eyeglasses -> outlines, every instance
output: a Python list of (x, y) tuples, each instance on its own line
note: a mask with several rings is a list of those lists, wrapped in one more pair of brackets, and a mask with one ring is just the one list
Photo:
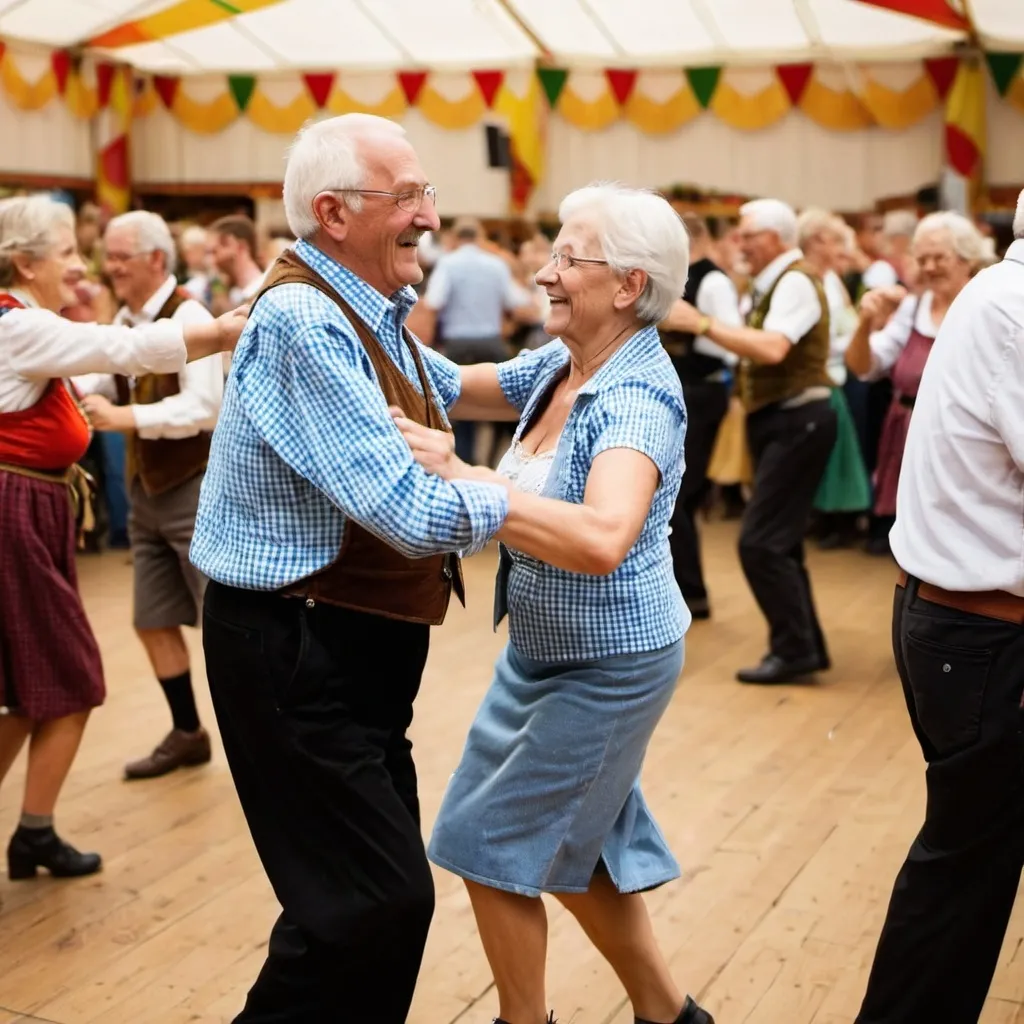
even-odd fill
[(579, 264), (602, 265), (607, 265), (608, 261), (604, 259), (586, 258), (578, 257), (563, 253), (553, 251), (550, 256), (551, 261), (559, 272), (575, 266)]
[(393, 198), (398, 207), (407, 212), (417, 212), (425, 199), (429, 199), (431, 203), (436, 204), (437, 191), (435, 186), (429, 185), (420, 188), (404, 191), (399, 193), (387, 191), (360, 189), (331, 189), (325, 191), (333, 191), (373, 195), (387, 196)]

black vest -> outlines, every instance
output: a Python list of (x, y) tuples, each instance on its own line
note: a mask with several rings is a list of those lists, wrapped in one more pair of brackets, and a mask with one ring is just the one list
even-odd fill
[[(662, 343), (669, 354), (683, 384), (696, 383), (726, 368), (727, 364), (722, 359), (694, 350), (695, 335), (689, 332), (669, 331), (660, 331)], [(690, 266), (687, 280), (682, 298), (696, 308), (696, 298), (703, 279), (710, 273), (721, 269), (711, 260), (705, 257)]]

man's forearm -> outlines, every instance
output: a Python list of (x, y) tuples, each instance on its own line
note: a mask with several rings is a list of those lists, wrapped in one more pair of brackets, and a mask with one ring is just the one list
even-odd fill
[(744, 326), (728, 326), (712, 318), (707, 329), (704, 333), (705, 337), (741, 357), (763, 364), (776, 364), (785, 359), (793, 344), (780, 332), (766, 331)]

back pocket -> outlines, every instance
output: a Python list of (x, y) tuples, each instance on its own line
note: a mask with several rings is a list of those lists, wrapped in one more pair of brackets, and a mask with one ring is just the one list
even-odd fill
[(939, 758), (948, 757), (974, 744), (979, 736), (982, 711), (992, 660), (991, 651), (953, 647), (909, 635), (906, 639), (905, 657), (910, 686), (914, 699), (919, 725)]

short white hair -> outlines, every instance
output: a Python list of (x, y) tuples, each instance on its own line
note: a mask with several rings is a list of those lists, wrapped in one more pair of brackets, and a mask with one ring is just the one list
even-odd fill
[(895, 209), (884, 213), (882, 231), (884, 236), (889, 238), (902, 237), (912, 238), (919, 220), (917, 213), (913, 210), (907, 209)]
[(66, 227), (74, 231), (75, 219), (72, 211), (66, 204), (56, 201), (45, 194), (10, 198), (0, 201), (0, 287), (11, 287), (16, 284), (17, 273), (13, 260), (18, 256), (27, 257), (31, 260), (45, 259), (55, 246), (57, 233), (60, 227)]
[(1015, 215), (1013, 222), (1013, 234), (1015, 238), (1024, 238), (1024, 190), (1022, 190), (1018, 197)]
[(761, 230), (772, 231), (777, 234), (781, 243), (791, 247), (797, 244), (797, 218), (792, 206), (778, 199), (765, 198), (750, 201), (741, 206), (739, 212), (741, 217), (748, 218)]
[(618, 183), (595, 183), (569, 193), (559, 206), (559, 218), (563, 223), (571, 217), (592, 214), (602, 253), (613, 270), (622, 275), (637, 268), (647, 274), (646, 285), (636, 304), (636, 316), (644, 322), (656, 323), (664, 319), (674, 302), (681, 296), (687, 280), (689, 265), (689, 237), (681, 217), (663, 197), (651, 190), (628, 187)]
[(804, 210), (797, 219), (797, 243), (802, 247), (811, 239), (824, 234), (830, 234), (845, 240), (845, 222), (830, 211), (820, 208), (812, 207)]
[[(366, 171), (358, 150), (358, 139), (373, 136), (405, 137), (405, 129), (395, 122), (375, 115), (351, 113), (307, 124), (301, 129), (289, 151), (283, 184), (283, 200), (288, 227), (296, 238), (309, 240), (320, 228), (311, 204), (318, 194), (328, 190), (358, 189), (364, 187)], [(361, 196), (349, 195), (344, 199), (351, 210), (359, 212), (362, 205)]]
[(165, 260), (165, 269), (168, 274), (174, 273), (177, 259), (177, 250), (169, 227), (162, 217), (150, 211), (140, 210), (133, 210), (112, 218), (107, 226), (107, 234), (113, 228), (122, 228), (133, 232), (137, 254), (152, 251), (163, 253)]
[(952, 250), (957, 256), (973, 266), (979, 266), (985, 259), (985, 249), (982, 235), (969, 219), (958, 213), (951, 211), (939, 211), (927, 215), (918, 222), (913, 237), (914, 244), (926, 236), (946, 234)]
[(180, 244), (182, 249), (188, 248), (194, 246), (205, 246), (208, 240), (207, 236), (208, 232), (203, 226), (193, 224), (188, 226), (181, 232), (180, 239)]

